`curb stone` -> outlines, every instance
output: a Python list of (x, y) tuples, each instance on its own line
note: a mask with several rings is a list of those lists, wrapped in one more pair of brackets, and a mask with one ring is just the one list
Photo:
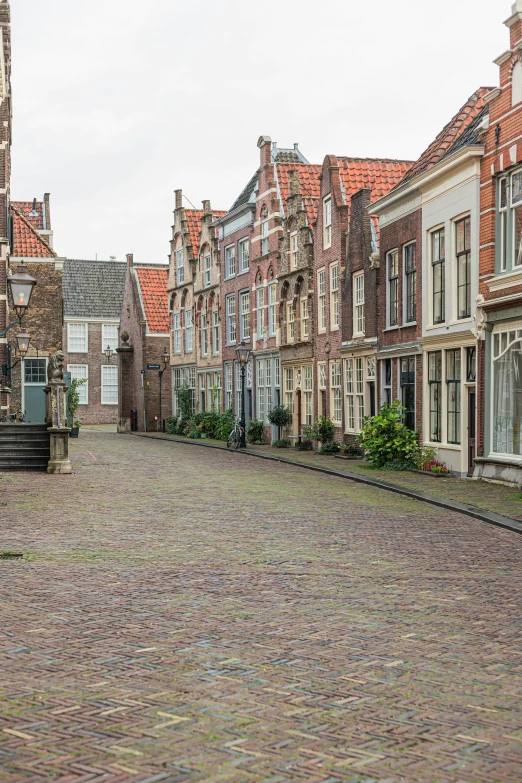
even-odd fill
[(177, 443), (210, 449), (223, 450), (231, 454), (240, 454), (261, 459), (283, 463), (296, 467), (342, 478), (404, 496), (477, 519), (492, 525), (522, 534), (522, 522), (513, 519), (508, 517), (454, 501), (450, 501), (419, 491), (412, 490), (379, 480), (343, 471), (295, 462), (290, 459), (273, 455), (262, 454), (248, 450), (231, 450), (224, 446), (179, 438), (145, 433), (131, 432), (132, 436)]

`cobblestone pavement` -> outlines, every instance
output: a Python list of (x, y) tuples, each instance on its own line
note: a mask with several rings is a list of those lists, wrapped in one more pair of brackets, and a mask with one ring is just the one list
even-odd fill
[(520, 783), (522, 764), (522, 673), (520, 628), (522, 536), (346, 480), (239, 455), (100, 432), (83, 433), (73, 447), (75, 475), (0, 474), (1, 549), (26, 553), (27, 560), (0, 560), (0, 780), (82, 782), (86, 781), (273, 783), (304, 780), (308, 783)]

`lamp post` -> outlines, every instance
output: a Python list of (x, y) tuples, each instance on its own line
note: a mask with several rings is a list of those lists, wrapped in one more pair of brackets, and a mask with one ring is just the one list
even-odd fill
[(7, 285), (11, 298), (13, 308), (17, 316), (17, 320), (11, 323), (0, 333), (0, 337), (5, 336), (10, 329), (16, 325), (22, 326), (22, 320), (29, 306), (33, 290), (37, 282), (36, 279), (30, 276), (27, 271), (27, 267), (22, 263), (15, 274), (8, 276), (7, 281)]
[(241, 439), (240, 448), (246, 448), (246, 439), (245, 432), (246, 428), (245, 411), (245, 397), (244, 393), (245, 389), (245, 375), (246, 369), (250, 356), (250, 347), (243, 342), (241, 342), (236, 349), (236, 353), (241, 369)]
[(168, 352), (166, 346), (162, 357), (164, 366), (163, 369), (159, 370), (160, 392), (159, 396), (160, 420), (160, 426), (162, 431), (164, 431), (164, 425), (162, 415), (162, 380), (164, 372), (168, 365), (170, 361), (170, 356)]
[(113, 354), (114, 356), (115, 351), (111, 349), (111, 348), (108, 344), (107, 347), (104, 352), (105, 357), (106, 357), (109, 364), (111, 363), (111, 358)]

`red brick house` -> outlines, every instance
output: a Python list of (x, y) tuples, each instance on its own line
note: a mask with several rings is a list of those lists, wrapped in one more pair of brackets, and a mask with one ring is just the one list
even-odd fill
[(128, 254), (120, 326), (120, 335), (126, 331), (129, 336), (129, 343), (133, 350), (128, 356), (126, 352), (119, 352), (120, 391), (119, 396), (118, 429), (124, 432), (130, 429), (131, 423), (138, 430), (156, 431), (162, 429), (162, 423), (172, 412), (171, 376), (170, 367), (165, 365), (163, 358), (169, 352), (170, 336), (167, 288), (168, 266), (157, 264), (134, 264), (133, 256)]
[[(15, 342), (16, 329), (11, 330), (8, 336), (10, 362), (15, 364), (10, 377), (12, 391), (11, 406), (24, 411), (27, 423), (45, 423), (45, 396), (43, 389), (47, 382), (47, 358), (63, 346), (63, 307), (62, 278), (64, 259), (58, 257), (52, 246), (53, 238), (51, 223), (49, 194), (45, 194), (44, 201), (10, 202), (11, 228), (11, 251), (10, 264), (13, 272), (22, 261), (27, 267), (28, 271), (37, 281), (31, 300), (31, 306), (24, 319), (24, 328), (31, 337), (28, 354), (23, 364), (16, 362), (15, 350), (11, 349)], [(17, 320), (13, 310), (10, 310), (10, 321)]]
[[(323, 160), (320, 199), (314, 237), (314, 314), (316, 415), (330, 416), (334, 422), (336, 439), (342, 441), (346, 436), (360, 431), (363, 412), (369, 412), (371, 394), (370, 385), (375, 379), (368, 376), (372, 365), (363, 362), (363, 374), (353, 378), (353, 392), (349, 372), (358, 372), (351, 355), (344, 359), (345, 365), (343, 369), (343, 318), (349, 318), (346, 309), (347, 290), (358, 283), (353, 278), (360, 270), (350, 272), (346, 278), (347, 244), (350, 228), (352, 197), (363, 188), (371, 188), (373, 198), (379, 198), (395, 187), (412, 163), (385, 159), (358, 159), (329, 155)], [(359, 412), (352, 419), (350, 403), (359, 405)], [(365, 292), (359, 286), (360, 304), (365, 307)], [(365, 339), (365, 333), (356, 336)], [(347, 326), (346, 337), (351, 327)]]
[(484, 97), (489, 106), (489, 120), (483, 125), (485, 148), (481, 176), (480, 202), (481, 218), (480, 243), (480, 289), (478, 301), (479, 314), (477, 319), (478, 343), (478, 411), (477, 454), (475, 476), (522, 485), (522, 454), (521, 439), (522, 417), (522, 141), (522, 54), (519, 49), (522, 36), (522, 0), (513, 3), (511, 14), (505, 23), (509, 30), (509, 48), (495, 60), (499, 70), (499, 86)]

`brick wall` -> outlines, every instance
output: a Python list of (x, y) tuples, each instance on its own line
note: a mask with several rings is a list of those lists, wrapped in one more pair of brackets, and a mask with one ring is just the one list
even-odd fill
[[(23, 327), (31, 336), (28, 358), (35, 357), (47, 357), (63, 347), (63, 309), (62, 276), (61, 264), (53, 261), (43, 262), (32, 262), (26, 258), (28, 273), (38, 281), (33, 291), (30, 308), (24, 318)], [(21, 365), (17, 364), (12, 373), (12, 388), (11, 405), (18, 409), (22, 405), (21, 382)], [(8, 335), (14, 349), (15, 338), (17, 330), (15, 326)], [(16, 315), (11, 308), (9, 316), (11, 321), (16, 319)]]
[[(0, 6), (0, 23), (3, 36), (3, 50), (5, 82), (1, 87), (3, 98), (0, 108), (0, 149), (2, 153), (0, 161), (0, 178), (6, 191), (0, 194), (0, 332), (4, 330), (7, 325), (7, 294), (6, 287), (7, 265), (9, 249), (9, 232), (7, 222), (7, 207), (9, 199), (11, 166), (10, 159), (11, 123), (11, 55), (10, 10), (9, 2), (5, 1)], [(2, 381), (0, 377), (0, 412), (5, 412), (10, 404), (10, 396), (6, 391), (2, 391)], [(0, 365), (7, 362), (7, 338), (0, 338)]]

